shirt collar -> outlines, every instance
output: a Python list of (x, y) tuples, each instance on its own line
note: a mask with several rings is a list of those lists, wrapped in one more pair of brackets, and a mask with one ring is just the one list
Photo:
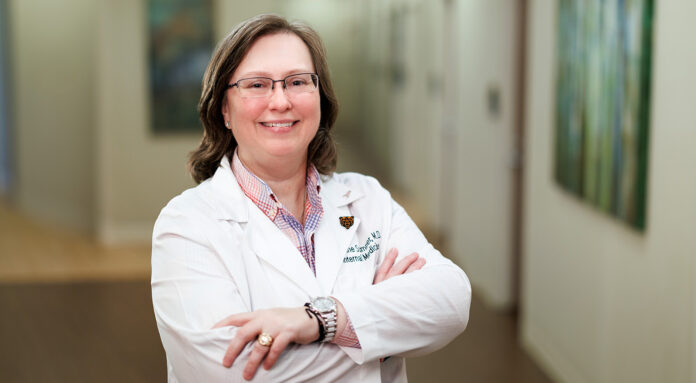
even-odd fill
[[(272, 190), (267, 183), (258, 177), (245, 167), (238, 156), (237, 150), (235, 149), (231, 163), (232, 171), (238, 183), (245, 195), (253, 201), (266, 216), (273, 221), (278, 213), (279, 209), (283, 208), (282, 204), (278, 201)], [(321, 178), (315, 166), (310, 163), (307, 168), (306, 182), (308, 201), (311, 205), (311, 211), (317, 211), (322, 210), (321, 199), (319, 194), (321, 189)]]

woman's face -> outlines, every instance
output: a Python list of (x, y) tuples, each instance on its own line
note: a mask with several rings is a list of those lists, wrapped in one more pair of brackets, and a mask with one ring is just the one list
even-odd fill
[[(237, 87), (228, 88), (222, 108), (222, 112), (238, 144), (238, 154), (246, 166), (269, 166), (280, 162), (305, 161), (309, 144), (317, 132), (320, 121), (320, 93), (318, 88), (312, 92), (289, 95), (284, 89), (281, 82), (277, 82), (270, 96), (259, 98), (242, 98)], [(291, 33), (278, 33), (261, 37), (255, 41), (228, 82), (232, 84), (241, 79), (256, 77), (266, 77), (276, 80), (282, 79), (291, 74), (316, 72), (309, 49), (299, 37)]]

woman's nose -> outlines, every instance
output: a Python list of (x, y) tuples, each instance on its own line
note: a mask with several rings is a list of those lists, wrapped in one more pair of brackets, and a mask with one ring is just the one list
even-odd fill
[(269, 108), (274, 109), (280, 109), (282, 110), (290, 108), (291, 104), (285, 89), (281, 84), (277, 84), (272, 89), (269, 101)]

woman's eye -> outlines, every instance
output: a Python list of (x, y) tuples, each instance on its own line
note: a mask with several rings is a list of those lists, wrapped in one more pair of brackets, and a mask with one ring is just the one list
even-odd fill
[(292, 86), (302, 86), (306, 85), (307, 82), (301, 79), (293, 79), (290, 84)]
[(245, 89), (252, 90), (261, 90), (265, 89), (269, 86), (268, 85), (265, 81), (259, 80), (253, 80), (249, 81), (245, 81), (242, 83), (240, 83), (240, 87)]

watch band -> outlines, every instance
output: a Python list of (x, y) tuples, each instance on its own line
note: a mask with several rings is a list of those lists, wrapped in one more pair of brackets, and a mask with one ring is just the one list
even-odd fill
[[(337, 316), (336, 303), (334, 299), (330, 297), (315, 297), (311, 301), (305, 305), (314, 313), (316, 314), (318, 319), (320, 318), (323, 326), (320, 326), (320, 342), (330, 342), (335, 338), (337, 327)], [(324, 334), (323, 338), (321, 335), (322, 331)]]
[(336, 334), (337, 326), (336, 313), (335, 309), (331, 311), (326, 313), (322, 313), (322, 317), (325, 321), (325, 330), (326, 336), (325, 334), (324, 342), (331, 342), (334, 338)]

